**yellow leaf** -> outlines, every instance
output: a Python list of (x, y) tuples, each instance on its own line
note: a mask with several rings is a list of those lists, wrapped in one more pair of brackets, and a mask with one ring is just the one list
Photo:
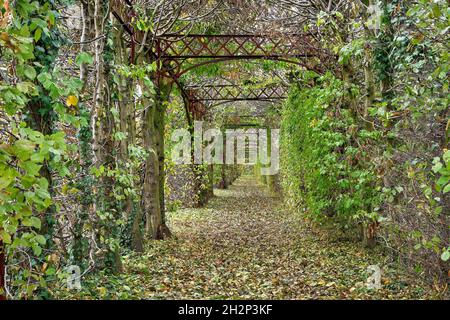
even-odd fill
[(68, 97), (66, 101), (67, 106), (76, 106), (78, 102), (78, 98), (76, 96), (72, 95), (68, 96)]
[(105, 296), (107, 292), (107, 289), (104, 287), (99, 287), (98, 290), (101, 295), (101, 296)]

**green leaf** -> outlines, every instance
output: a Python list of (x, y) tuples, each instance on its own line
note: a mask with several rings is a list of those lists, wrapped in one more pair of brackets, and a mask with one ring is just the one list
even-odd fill
[(31, 80), (34, 80), (36, 77), (36, 73), (35, 69), (31, 66), (25, 66), (24, 69), (24, 75)]
[(43, 162), (45, 158), (45, 153), (43, 152), (37, 152), (32, 155), (30, 159), (34, 162), (37, 163)]
[(19, 159), (23, 161), (28, 160), (33, 153), (36, 145), (32, 142), (28, 140), (22, 139), (24, 140), (19, 140), (14, 143), (13, 149), (16, 155)]
[(35, 217), (27, 217), (22, 220), (22, 225), (29, 227), (33, 227), (37, 229), (40, 229), (41, 227), (41, 222), (39, 218)]
[(52, 12), (50, 12), (48, 17), (50, 25), (53, 25), (51, 26), (55, 25), (55, 14)]
[(34, 34), (34, 38), (35, 42), (39, 41), (40, 37), (41, 39), (42, 34), (42, 30), (41, 28), (37, 28)]
[(441, 256), (441, 259), (446, 262), (447, 261), (450, 259), (450, 249), (449, 251), (448, 249), (444, 251)]
[(443, 156), (443, 158), (446, 163), (450, 163), (450, 150), (448, 151), (446, 151)]
[(449, 182), (450, 180), (450, 176), (442, 176), (438, 179), (437, 183), (438, 185), (443, 186)]
[(0, 237), (5, 244), (11, 244), (11, 235), (4, 230), (0, 230)]
[(39, 170), (41, 169), (42, 165), (37, 164), (32, 161), (26, 161), (20, 165), (27, 173), (28, 175), (35, 176), (39, 174)]
[(4, 175), (9, 172), (7, 170), (3, 176), (0, 176), (0, 190), (7, 188), (14, 180), (14, 176), (10, 175)]
[(46, 275), (51, 276), (49, 275), (54, 275), (56, 273), (56, 269), (52, 267), (48, 268), (45, 272)]
[(445, 188), (444, 187), (443, 192), (444, 194), (450, 192), (450, 184), (447, 184)]
[(37, 256), (39, 256), (42, 252), (42, 248), (37, 244), (33, 243), (31, 246), (34, 254)]
[(433, 4), (432, 7), (432, 11), (435, 18), (439, 18), (441, 16), (441, 12), (440, 8), (438, 4)]
[(46, 241), (45, 237), (42, 235), (36, 235), (34, 239), (35, 239), (35, 241), (42, 245), (45, 245)]
[(34, 94), (35, 92), (35, 87), (33, 83), (26, 81), (22, 82), (18, 82), (16, 86), (19, 91), (26, 94)]
[(52, 78), (50, 74), (46, 72), (41, 72), (37, 77), (37, 78), (39, 81), (44, 87), (44, 88), (48, 89), (52, 83)]
[(432, 171), (435, 173), (439, 172), (439, 171), (443, 166), (441, 162), (437, 162), (432, 168)]

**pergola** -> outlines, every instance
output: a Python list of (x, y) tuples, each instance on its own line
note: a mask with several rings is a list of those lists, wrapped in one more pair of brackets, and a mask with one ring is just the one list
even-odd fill
[(186, 115), (190, 125), (193, 119), (200, 119), (204, 114), (207, 107), (234, 101), (254, 101), (258, 100), (271, 101), (285, 99), (287, 88), (281, 85), (277, 85), (255, 88), (249, 88), (238, 85), (225, 85), (220, 83), (203, 86), (197, 84), (185, 85), (180, 82), (180, 77), (192, 70), (201, 66), (233, 60), (271, 60), (288, 62), (321, 73), (335, 61), (335, 56), (320, 47), (312, 34), (235, 34), (219, 35), (199, 34), (177, 35), (161, 35), (148, 40), (148, 34), (133, 27), (132, 18), (136, 16), (131, 0), (112, 0), (111, 11), (129, 35), (130, 55), (130, 63), (134, 62), (137, 45), (148, 45), (151, 59), (157, 62), (156, 82), (158, 83), (162, 78), (168, 78), (178, 86), (184, 99)]

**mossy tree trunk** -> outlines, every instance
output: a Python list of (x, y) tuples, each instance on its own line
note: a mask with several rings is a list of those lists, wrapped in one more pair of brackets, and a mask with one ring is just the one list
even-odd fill
[[(116, 148), (113, 137), (115, 125), (114, 115), (112, 110), (111, 91), (113, 81), (111, 71), (112, 48), (108, 44), (108, 36), (103, 39), (96, 41), (95, 46), (96, 84), (95, 86), (94, 97), (93, 142), (96, 167), (103, 170), (107, 174), (101, 174), (99, 178), (99, 183), (96, 200), (96, 212), (102, 216), (98, 221), (101, 226), (99, 229), (98, 240), (105, 248), (106, 254), (104, 258), (106, 267), (110, 269), (114, 274), (122, 271), (122, 267), (118, 239), (119, 231), (116, 223), (120, 214), (120, 205), (114, 195), (115, 177), (111, 174), (107, 173), (116, 170)], [(101, 38), (111, 27), (109, 19), (104, 19), (104, 16), (108, 9), (108, 2), (104, 0), (95, 0), (94, 20), (95, 38)]]
[[(93, 138), (92, 133), (92, 119), (93, 113), (85, 105), (80, 105), (80, 117), (86, 120), (84, 125), (82, 125), (78, 133), (79, 144), (80, 172), (81, 178), (77, 186), (80, 191), (79, 201), (80, 205), (74, 224), (74, 228), (73, 257), (74, 263), (81, 267), (85, 266), (85, 258), (87, 254), (88, 245), (83, 233), (85, 223), (90, 215), (93, 215), (93, 206), (94, 202), (93, 193), (93, 185), (94, 181), (90, 171), (92, 164), (92, 160), (94, 156), (91, 143)], [(94, 20), (93, 22), (94, 10), (93, 3), (89, 1), (81, 1), (82, 33), (80, 39), (80, 52), (89, 52), (89, 48), (88, 41), (94, 38)], [(88, 81), (89, 71), (86, 63), (80, 64), (80, 80), (83, 84), (83, 88), (81, 94), (83, 100), (88, 99), (86, 89)]]

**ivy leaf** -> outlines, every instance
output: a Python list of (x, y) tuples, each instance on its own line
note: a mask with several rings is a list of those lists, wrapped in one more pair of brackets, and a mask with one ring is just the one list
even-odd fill
[(436, 183), (440, 186), (444, 186), (446, 184), (450, 181), (450, 176), (441, 176)]
[(56, 274), (56, 269), (52, 267), (50, 268), (48, 268), (45, 272), (46, 275), (49, 276)]
[(16, 141), (13, 147), (13, 149), (18, 158), (23, 161), (28, 160), (33, 153), (34, 153), (35, 145), (34, 143), (28, 140), (20, 140)]
[(76, 96), (72, 95), (68, 96), (68, 97), (66, 101), (66, 105), (70, 107), (71, 106), (76, 106), (78, 103), (78, 98)]
[(55, 24), (55, 14), (52, 12), (51, 11), (48, 17), (49, 23), (52, 26), (56, 25)]
[(39, 256), (42, 252), (42, 248), (37, 244), (33, 243), (31, 246), (34, 254), (37, 256)]
[(48, 89), (52, 83), (52, 79), (50, 74), (46, 72), (42, 72), (44, 73), (40, 73), (37, 78), (42, 85), (43, 85), (45, 89)]
[(20, 165), (27, 173), (29, 175), (34, 176), (38, 175), (39, 171), (40, 170), (42, 166), (37, 164), (32, 161), (26, 161)]
[(41, 39), (42, 34), (42, 30), (41, 28), (37, 28), (34, 34), (34, 38), (35, 42), (39, 41), (40, 37)]
[(336, 17), (337, 17), (341, 20), (345, 19), (344, 18), (343, 14), (339, 12), (335, 12)]
[(450, 259), (450, 251), (448, 250), (447, 250), (443, 252), (441, 256), (441, 259), (446, 262), (447, 261)]
[(14, 182), (14, 176), (0, 176), (0, 190), (1, 190), (8, 187), (10, 185), (13, 180)]
[(35, 239), (35, 241), (41, 245), (45, 245), (46, 241), (45, 237), (42, 235), (36, 235), (34, 239)]
[(93, 62), (93, 57), (87, 53), (86, 52), (82, 52), (76, 57), (75, 62), (78, 66), (81, 66), (81, 64), (87, 64), (91, 65)]
[(445, 188), (444, 187), (443, 192), (444, 194), (450, 192), (450, 184), (447, 184)]
[(45, 190), (48, 189), (48, 182), (46, 178), (40, 178), (38, 181), (38, 185), (43, 189)]
[(0, 237), (5, 244), (11, 244), (12, 240), (11, 242), (11, 235), (4, 230), (0, 230)]
[(432, 7), (432, 11), (435, 18), (439, 18), (441, 16), (441, 12), (440, 8), (438, 4), (433, 4)]
[(27, 82), (18, 82), (16, 86), (19, 91), (26, 94), (31, 93), (29, 94), (34, 94), (35, 92), (35, 87), (33, 83), (29, 82), (25, 81)]
[(41, 220), (36, 217), (27, 217), (22, 220), (22, 225), (26, 226), (27, 227), (33, 227), (37, 229), (40, 229), (41, 227)]
[(439, 172), (443, 166), (441, 162), (436, 162), (434, 166), (432, 167), (432, 171), (435, 173)]
[(31, 157), (31, 161), (35, 162), (36, 163), (43, 162), (45, 158), (45, 153), (41, 151), (42, 152), (34, 153)]
[(446, 151), (443, 156), (443, 158), (446, 163), (450, 163), (450, 151)]
[(24, 69), (24, 75), (31, 80), (34, 80), (36, 77), (36, 73), (35, 69), (31, 66), (26, 66)]

